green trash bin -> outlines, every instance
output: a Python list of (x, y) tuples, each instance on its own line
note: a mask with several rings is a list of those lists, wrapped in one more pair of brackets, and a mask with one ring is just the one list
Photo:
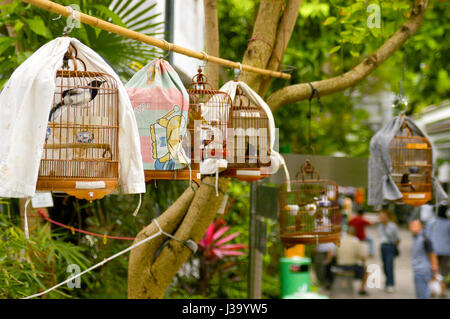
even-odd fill
[(296, 257), (292, 258), (284, 257), (280, 259), (280, 270), (281, 292), (281, 298), (298, 293), (304, 293), (310, 291), (310, 271), (311, 259), (304, 257)]

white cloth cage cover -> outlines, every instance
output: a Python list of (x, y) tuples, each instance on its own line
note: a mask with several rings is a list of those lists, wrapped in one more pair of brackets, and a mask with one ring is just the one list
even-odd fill
[(230, 97), (233, 102), (235, 98), (238, 86), (241, 89), (245, 96), (249, 98), (254, 104), (260, 106), (266, 114), (268, 118), (269, 124), (270, 146), (271, 155), (270, 160), (271, 158), (270, 174), (276, 173), (281, 166), (283, 166), (288, 184), (290, 186), (290, 178), (284, 158), (278, 152), (274, 150), (275, 142), (275, 127), (274, 118), (269, 106), (265, 102), (262, 98), (245, 83), (241, 81), (237, 81), (231, 80), (223, 85), (219, 90), (227, 93)]
[(49, 114), (51, 109), (55, 87), (56, 71), (62, 67), (63, 57), (71, 44), (76, 48), (78, 55), (86, 64), (88, 70), (106, 73), (112, 76), (117, 82), (119, 94), (119, 178), (118, 182), (120, 191), (127, 194), (142, 193), (146, 191), (138, 130), (133, 110), (126, 91), (119, 77), (109, 65), (94, 51), (76, 39), (68, 37), (60, 37), (51, 41), (40, 48), (16, 69), (9, 80), (5, 84), (0, 96), (0, 197), (10, 197), (21, 198), (34, 196), (36, 189), (36, 184), (45, 140)]

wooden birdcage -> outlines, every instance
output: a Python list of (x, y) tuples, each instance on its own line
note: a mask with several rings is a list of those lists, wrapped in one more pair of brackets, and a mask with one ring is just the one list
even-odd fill
[[(43, 190), (67, 193), (81, 199), (91, 200), (101, 198), (117, 188), (118, 182), (118, 152), (119, 104), (118, 88), (116, 81), (111, 75), (99, 72), (86, 71), (86, 65), (77, 55), (76, 50), (71, 44), (63, 60), (63, 67), (56, 72), (56, 88), (50, 113), (43, 152), (41, 160), (37, 185), (37, 190)], [(81, 65), (85, 70), (78, 69)]]
[[(322, 180), (311, 164), (308, 159), (301, 169), (302, 179), (298, 179), (300, 172), (296, 175), (296, 180), (290, 183), (291, 191), (288, 191), (287, 183), (281, 185), (279, 191), (279, 203), (280, 237), (283, 244), (288, 248), (297, 244), (316, 244), (328, 242), (334, 242), (339, 245), (341, 226), (341, 215), (338, 202), (338, 187), (336, 183), (330, 180)], [(311, 179), (304, 179), (309, 174)]]
[(236, 90), (236, 95), (233, 103), (231, 120), (234, 134), (228, 138), (233, 149), (231, 160), (229, 161), (227, 170), (223, 174), (223, 176), (235, 177), (241, 180), (249, 181), (253, 181), (269, 176), (270, 158), (270, 135), (269, 120), (265, 111), (259, 106), (254, 103), (238, 86)]
[(390, 144), (390, 155), (392, 170), (392, 176), (398, 188), (403, 195), (401, 201), (412, 206), (420, 206), (431, 200), (432, 196), (432, 148), (431, 144), (427, 138), (420, 136), (412, 136), (411, 131), (407, 124), (406, 119), (404, 119), (403, 124), (398, 135), (393, 138)]
[(192, 163), (198, 164), (205, 159), (211, 158), (226, 159), (227, 157), (226, 139), (227, 135), (227, 129), (231, 127), (231, 118), (232, 102), (231, 98), (227, 93), (212, 89), (202, 71), (200, 67), (197, 74), (193, 77), (192, 82), (187, 91), (190, 99), (190, 104), (188, 126), (188, 130), (191, 142), (191, 157)]

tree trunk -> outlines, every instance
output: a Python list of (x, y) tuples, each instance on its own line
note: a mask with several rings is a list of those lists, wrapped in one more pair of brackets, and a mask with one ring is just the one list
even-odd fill
[[(296, 23), (300, 7), (302, 0), (288, 0), (287, 4), (283, 10), (283, 14), (280, 21), (277, 32), (275, 46), (269, 61), (266, 68), (272, 70), (276, 70), (278, 71), (281, 64), (282, 58), (286, 49), (290, 39)], [(264, 97), (272, 82), (272, 77), (264, 77), (258, 92), (260, 96)]]
[[(205, 34), (206, 54), (214, 56), (219, 57), (219, 31), (218, 24), (217, 7), (216, 0), (204, 0), (204, 7), (205, 29)], [(206, 76), (210, 85), (214, 89), (219, 89), (219, 65), (217, 64), (208, 62), (206, 65)]]
[[(284, 0), (261, 0), (252, 35), (243, 59), (242, 63), (256, 67), (265, 68), (272, 54), (275, 41), (278, 23), (280, 17), (280, 13)], [(240, 76), (240, 80), (249, 85), (254, 91), (258, 92), (261, 84), (262, 75), (250, 72), (243, 72)]]
[[(167, 236), (160, 236), (132, 250), (130, 254), (128, 285), (128, 298), (162, 298), (168, 286), (180, 268), (192, 254), (191, 250), (178, 241), (171, 239), (158, 256), (154, 256)], [(220, 191), (217, 197), (214, 185), (215, 177), (205, 177), (196, 192), (189, 188), (182, 195), (167, 211), (157, 218), (159, 224), (165, 232), (172, 234), (180, 240), (192, 240), (197, 243), (201, 240), (207, 228), (214, 218), (228, 186), (228, 179), (220, 178), (218, 183)], [(156, 225), (152, 223), (139, 233), (136, 238), (136, 242), (152, 235), (158, 231)]]

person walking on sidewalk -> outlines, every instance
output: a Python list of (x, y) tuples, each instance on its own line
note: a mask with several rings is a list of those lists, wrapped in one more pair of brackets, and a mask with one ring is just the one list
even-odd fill
[(363, 217), (365, 211), (361, 208), (357, 210), (357, 215), (350, 220), (348, 225), (354, 227), (356, 232), (355, 234), (357, 238), (361, 241), (366, 242), (369, 244), (369, 257), (372, 257), (374, 253), (373, 240), (373, 239), (367, 236), (365, 230), (366, 227), (372, 225), (372, 223)]
[[(433, 248), (438, 258), (439, 266), (439, 274), (445, 278), (449, 275), (450, 251), (450, 220), (447, 215), (448, 208), (448, 204), (444, 203), (438, 206), (438, 211), (437, 216), (430, 220), (425, 227), (425, 231), (426, 237), (430, 239), (432, 243)], [(441, 289), (441, 298), (445, 298), (446, 296), (445, 292), (446, 288), (445, 280), (440, 281)]]
[(409, 223), (410, 230), (413, 236), (412, 251), (412, 260), (411, 264), (413, 269), (416, 297), (420, 299), (426, 299), (430, 298), (429, 283), (431, 279), (436, 277), (438, 270), (438, 260), (436, 255), (433, 251), (432, 243), (425, 235), (425, 233), (422, 229), (422, 223), (418, 218)]
[(380, 224), (378, 228), (378, 232), (380, 237), (381, 247), (381, 254), (383, 262), (385, 276), (386, 276), (385, 288), (388, 293), (393, 293), (395, 284), (394, 277), (394, 260), (397, 255), (398, 257), (398, 246), (400, 241), (399, 236), (399, 232), (398, 228), (396, 224), (389, 220), (389, 216), (385, 210), (381, 210), (379, 216)]

